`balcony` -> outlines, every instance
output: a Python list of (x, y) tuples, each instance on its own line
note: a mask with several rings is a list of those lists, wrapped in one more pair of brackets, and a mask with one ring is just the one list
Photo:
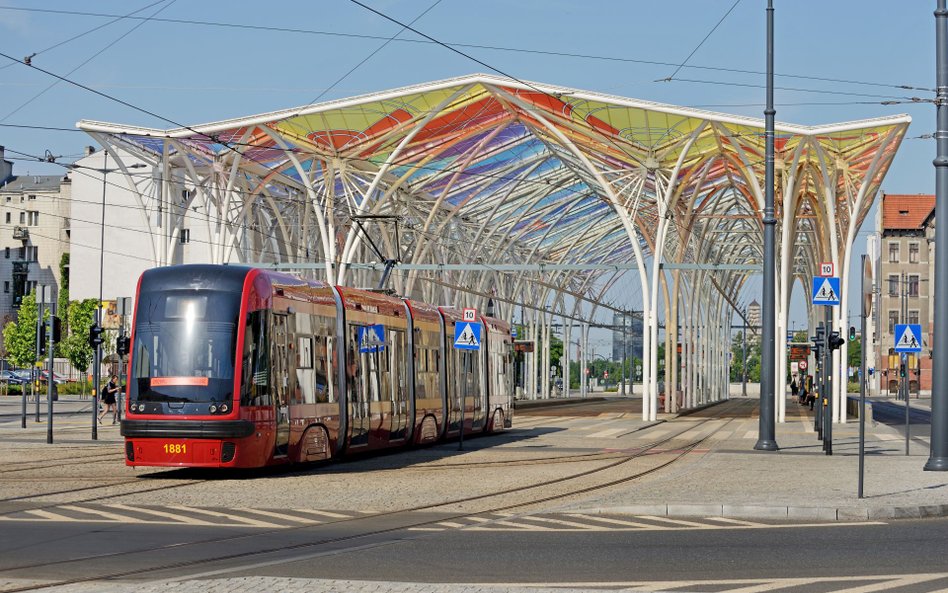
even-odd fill
[(20, 226), (15, 226), (13, 230), (13, 240), (21, 240), (25, 241), (29, 239), (29, 232), (28, 228)]

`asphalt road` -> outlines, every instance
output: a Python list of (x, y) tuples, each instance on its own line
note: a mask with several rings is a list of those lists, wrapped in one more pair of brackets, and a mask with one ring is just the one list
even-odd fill
[[(7, 523), (0, 553), (0, 578), (41, 578), (70, 581), (111, 575), (144, 580), (179, 578), (183, 576), (216, 577), (267, 576), (445, 583), (567, 584), (608, 586), (641, 581), (728, 582), (737, 579), (758, 579), (768, 581), (838, 577), (893, 579), (897, 575), (945, 573), (899, 591), (931, 591), (948, 589), (948, 519), (870, 524), (688, 527), (683, 525), (654, 529), (610, 529), (590, 531), (546, 524), (553, 529), (531, 531), (488, 522), (477, 530), (456, 528), (439, 531), (404, 530), (403, 526), (439, 518), (435, 515), (414, 513), (402, 516), (364, 519), (276, 532), (261, 529), (118, 524), (97, 526), (65, 523)], [(826, 587), (803, 583), (781, 592), (827, 591)], [(578, 521), (574, 516), (558, 516), (564, 522)], [(513, 517), (509, 522), (522, 525), (524, 519)], [(556, 522), (557, 514), (544, 516)]]

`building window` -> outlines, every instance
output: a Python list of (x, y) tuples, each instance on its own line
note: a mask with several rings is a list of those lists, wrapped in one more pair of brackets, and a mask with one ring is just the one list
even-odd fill
[(38, 246), (27, 246), (26, 251), (26, 260), (34, 262), (38, 261)]
[(919, 324), (919, 320), (920, 314), (918, 310), (908, 310), (908, 324)]
[(21, 195), (20, 197), (20, 201), (22, 204), (25, 200), (25, 196)]
[(909, 243), (909, 263), (914, 264), (919, 263), (919, 243)]
[(188, 229), (181, 229), (180, 236), (180, 243), (185, 244), (190, 242), (190, 230)]
[(28, 222), (29, 226), (37, 226), (39, 219), (39, 211), (28, 211)]
[(888, 296), (899, 296), (899, 279), (898, 275), (894, 274), (890, 274), (888, 277)]
[(26, 214), (25, 212), (21, 211), (19, 214), (19, 223), (21, 224), (25, 224), (26, 220), (25, 218)]
[(4, 293), (9, 293), (10, 282), (8, 281), (4, 281)]
[(5, 253), (5, 259), (9, 259), (10, 255), (10, 249), (9, 247), (5, 247), (4, 251)]
[(7, 212), (5, 216), (5, 222), (8, 224), (12, 223), (11, 222), (11, 213), (9, 212)]
[(12, 197), (8, 195), (5, 200), (7, 202), (5, 203), (10, 203), (12, 198)]
[(888, 316), (888, 333), (894, 335), (895, 331), (895, 326), (899, 321), (899, 311), (889, 311)]
[(919, 297), (919, 275), (908, 275), (908, 296), (913, 297)]
[(889, 263), (899, 263), (899, 244), (890, 241), (889, 248)]
[(26, 253), (25, 252), (25, 246), (22, 246), (18, 248), (18, 259), (21, 260), (25, 260)]
[(34, 200), (36, 199), (36, 195), (28, 195), (28, 199), (30, 200)]

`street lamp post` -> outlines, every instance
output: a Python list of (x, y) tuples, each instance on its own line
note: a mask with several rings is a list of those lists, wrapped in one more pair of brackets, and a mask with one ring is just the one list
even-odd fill
[[(104, 151), (103, 168), (86, 167), (79, 165), (72, 165), (73, 168), (83, 168), (102, 173), (102, 190), (100, 232), (99, 293), (94, 323), (90, 330), (90, 345), (94, 347), (92, 414), (92, 439), (97, 441), (97, 426), (101, 377), (102, 345), (102, 332), (103, 312), (102, 308), (103, 292), (105, 220), (106, 212), (107, 178), (108, 173), (124, 170), (120, 168), (108, 168), (108, 152)], [(125, 168), (142, 168), (148, 166), (142, 163), (134, 163)]]

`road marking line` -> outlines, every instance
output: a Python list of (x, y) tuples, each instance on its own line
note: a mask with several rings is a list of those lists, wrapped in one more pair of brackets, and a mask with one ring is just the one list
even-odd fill
[(609, 518), (597, 516), (579, 514), (569, 513), (568, 516), (602, 522), (612, 524), (649, 530), (663, 529), (660, 526), (649, 524)]
[[(661, 581), (610, 581), (588, 582), (537, 582), (491, 583), (490, 586), (502, 589), (511, 588), (561, 588), (566, 585), (575, 589), (623, 589), (646, 590), (692, 589), (712, 586), (723, 593), (748, 593), (752, 591), (771, 591), (797, 586), (823, 583), (828, 584), (833, 583), (844, 584), (856, 582), (873, 582), (870, 584), (853, 588), (835, 589), (831, 593), (869, 593), (948, 577), (948, 573), (933, 573), (913, 575), (864, 575), (769, 579), (752, 578), (742, 579)], [(721, 589), (725, 585), (746, 586), (736, 589)], [(476, 586), (485, 587), (481, 584), (470, 584), (471, 588)]]
[(216, 523), (184, 515), (170, 513), (154, 509), (134, 507), (122, 504), (112, 504), (111, 507), (123, 510), (142, 513), (170, 519), (180, 524), (203, 525), (216, 525)]
[(523, 520), (543, 522), (557, 525), (561, 525), (570, 527), (574, 527), (585, 530), (593, 530), (598, 531), (606, 529), (600, 526), (585, 524), (569, 521), (555, 519), (535, 516), (520, 516), (519, 519)]
[(248, 512), (277, 519), (282, 519), (298, 523), (309, 524), (320, 524), (323, 522), (318, 520), (277, 513), (263, 510), (243, 507), (244, 508), (235, 508), (236, 511)]
[(290, 509), (294, 512), (298, 512), (310, 514), (314, 514), (320, 516), (332, 518), (345, 519), (352, 518), (348, 515), (347, 515), (325, 511), (305, 509)]
[(228, 519), (235, 522), (257, 527), (286, 527), (283, 525), (253, 519), (211, 510), (185, 506), (173, 505), (169, 505), (169, 508), (189, 512), (194, 512), (220, 518)]
[(705, 520), (717, 521), (741, 526), (752, 527), (769, 527), (769, 525), (765, 524), (747, 521), (724, 517), (704, 517)]
[(64, 515), (60, 515), (55, 513), (40, 509), (34, 509), (25, 511), (28, 514), (33, 515), (47, 519), (57, 521), (82, 522), (83, 520)]
[[(704, 528), (712, 527), (707, 524), (689, 521), (655, 516), (643, 515), (639, 518), (669, 523), (675, 525)], [(712, 526), (715, 527), (719, 526)]]
[(57, 507), (64, 510), (96, 515), (100, 516), (104, 518), (119, 522), (128, 523), (147, 523), (147, 520), (109, 512), (90, 508), (83, 508), (71, 505), (61, 505)]
[[(510, 521), (473, 517), (465, 517), (473, 522), (482, 524), (483, 526), (470, 526), (466, 529), (477, 530), (490, 530), (492, 525), (503, 525), (525, 531), (552, 531), (552, 529), (546, 527), (534, 525), (526, 525), (520, 524)], [(483, 525), (486, 523), (490, 523), (490, 525)]]
[(451, 528), (460, 528), (468, 526), (468, 524), (464, 524), (460, 523), (446, 521), (444, 522), (438, 522), (437, 525), (440, 525)]

